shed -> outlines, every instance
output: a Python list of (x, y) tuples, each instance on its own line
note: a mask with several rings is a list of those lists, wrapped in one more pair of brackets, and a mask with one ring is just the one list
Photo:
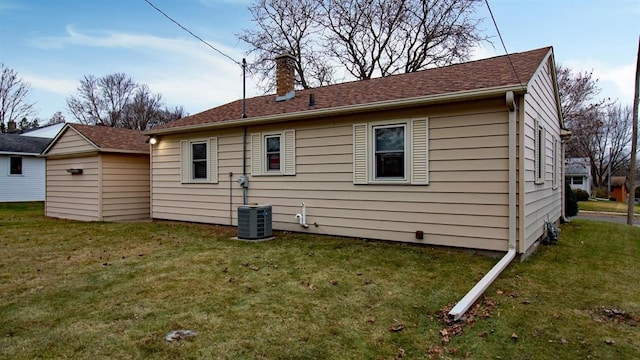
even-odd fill
[(611, 187), (611, 192), (609, 196), (611, 200), (618, 202), (626, 203), (628, 196), (628, 189), (625, 176), (612, 176), (610, 181)]
[(150, 196), (149, 145), (145, 142), (146, 138), (140, 132), (135, 130), (75, 124), (67, 123), (42, 154), (46, 159), (46, 190), (45, 215), (52, 217), (88, 221), (125, 221), (149, 219), (150, 209)]

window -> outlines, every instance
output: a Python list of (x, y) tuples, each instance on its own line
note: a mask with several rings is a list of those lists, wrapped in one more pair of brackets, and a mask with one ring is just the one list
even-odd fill
[(281, 132), (253, 133), (251, 136), (251, 176), (274, 175), (296, 175), (296, 155), (295, 130), (286, 130)]
[(428, 119), (409, 119), (390, 123), (353, 124), (353, 184), (386, 183), (424, 185), (428, 184)]
[(544, 183), (544, 178), (546, 169), (545, 146), (546, 139), (545, 130), (543, 126), (536, 119), (535, 124), (534, 154), (535, 178), (535, 183), (540, 184)]
[(181, 183), (218, 183), (217, 138), (210, 138), (199, 140), (181, 140)]
[(207, 142), (202, 142), (200, 143), (191, 143), (192, 165), (192, 179), (207, 179)]
[(405, 124), (401, 125), (379, 126), (373, 128), (375, 165), (375, 179), (405, 179)]
[(553, 139), (553, 185), (553, 189), (557, 189), (558, 187), (559, 180), (560, 174), (560, 150), (561, 152), (560, 141), (557, 139)]
[(281, 148), (280, 146), (281, 140), (281, 135), (270, 135), (271, 136), (265, 136), (266, 172), (274, 171), (279, 172), (280, 170)]
[(12, 175), (21, 175), (23, 174), (22, 169), (22, 157), (10, 157), (10, 165), (9, 174)]
[(571, 177), (571, 184), (574, 185), (582, 185), (583, 183), (583, 177), (581, 176), (575, 176)]

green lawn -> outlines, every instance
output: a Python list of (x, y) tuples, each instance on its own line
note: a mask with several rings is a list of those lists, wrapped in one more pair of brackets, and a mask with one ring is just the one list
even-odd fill
[[(86, 223), (42, 218), (42, 204), (3, 204), (0, 208), (0, 359), (68, 358), (117, 359), (157, 358), (202, 359), (424, 359), (436, 358), (468, 359), (630, 359), (637, 356), (640, 345), (640, 266), (640, 228), (577, 220), (563, 226), (558, 245), (540, 248), (524, 263), (513, 262), (487, 292), (460, 334), (443, 343), (443, 331), (458, 332), (459, 327), (446, 325), (438, 314), (463, 296), (498, 260), (445, 249), (331, 237), (278, 233), (275, 241), (253, 243), (228, 240), (236, 233), (234, 228), (180, 223)], [(187, 340), (168, 343), (163, 339), (170, 330), (191, 329), (199, 334)]]
[[(627, 214), (627, 204), (613, 201), (603, 200), (590, 200), (586, 201), (582, 201), (578, 202), (579, 210), (590, 211), (611, 212)], [(638, 216), (640, 213), (640, 206), (636, 205), (634, 207), (634, 215)]]

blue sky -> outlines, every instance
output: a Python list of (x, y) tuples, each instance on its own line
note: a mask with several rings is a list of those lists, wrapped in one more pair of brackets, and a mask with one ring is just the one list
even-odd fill
[[(140, 83), (148, 84), (152, 91), (161, 93), (168, 106), (182, 106), (191, 114), (240, 98), (242, 94), (242, 73), (240, 67), (199, 42), (153, 9), (143, 0), (0, 0), (0, 62), (13, 69), (33, 87), (29, 100), (36, 103), (37, 117), (48, 120), (55, 111), (63, 111), (68, 121), (72, 120), (66, 109), (66, 98), (74, 93), (82, 76), (89, 74), (100, 76), (116, 72), (126, 73)], [(602, 89), (601, 97), (611, 97), (626, 105), (632, 103), (636, 56), (640, 29), (640, 0), (488, 0), (509, 52), (517, 52), (553, 45), (557, 62), (576, 70), (592, 70)], [(192, 31), (233, 58), (241, 60), (248, 48), (234, 36), (252, 25), (247, 7), (250, 0), (153, 0), (152, 2)], [(504, 54), (487, 10), (483, 5), (477, 15), (486, 18), (482, 25), (485, 35), (494, 36), (493, 45), (485, 45), (475, 51), (474, 59)], [(260, 95), (254, 80), (247, 80), (248, 96)]]

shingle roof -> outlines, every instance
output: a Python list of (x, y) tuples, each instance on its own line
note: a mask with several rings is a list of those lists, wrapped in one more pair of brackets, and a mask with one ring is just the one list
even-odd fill
[[(275, 95), (267, 95), (246, 99), (246, 113), (248, 118), (288, 114), (305, 111), (327, 109), (423, 97), (510, 86), (525, 86), (551, 50), (551, 46), (541, 49), (501, 56), (422, 71), (366, 80), (356, 81), (297, 91), (294, 98), (286, 101), (276, 102)], [(157, 129), (167, 129), (177, 127), (184, 127), (239, 119), (241, 115), (241, 100), (237, 100), (164, 125)], [(309, 107), (309, 94), (315, 96), (315, 107)]]
[(626, 189), (626, 177), (624, 176), (612, 176), (611, 179), (611, 186), (614, 187), (625, 186)]
[(51, 139), (47, 138), (24, 136), (17, 134), (10, 134), (2, 133), (0, 136), (0, 152), (9, 153), (13, 153), (20, 154), (18, 153), (31, 154), (40, 154), (47, 146), (50, 143)]
[(140, 131), (128, 129), (107, 127), (103, 126), (97, 126), (67, 123), (67, 125), (80, 133), (98, 147), (98, 149), (103, 151), (114, 150), (124, 152), (149, 152), (149, 145), (145, 142), (147, 138)]
[(590, 176), (590, 163), (588, 158), (566, 158), (565, 173), (568, 175), (585, 175)]

